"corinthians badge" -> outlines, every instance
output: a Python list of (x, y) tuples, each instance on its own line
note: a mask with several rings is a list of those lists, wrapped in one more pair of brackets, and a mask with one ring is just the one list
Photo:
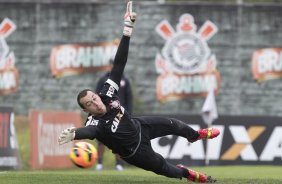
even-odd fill
[(175, 31), (167, 20), (164, 20), (156, 26), (156, 31), (166, 42), (160, 53), (157, 54), (155, 61), (157, 73), (161, 75), (157, 78), (157, 96), (160, 101), (165, 101), (169, 99), (180, 99), (189, 96), (205, 96), (210, 89), (217, 91), (219, 87), (220, 79), (219, 73), (216, 69), (216, 58), (214, 54), (212, 54), (207, 42), (212, 37), (217, 33), (218, 29), (211, 21), (206, 21), (202, 27), (197, 32), (197, 27), (194, 22), (194, 17), (191, 15), (186, 13), (180, 17)]

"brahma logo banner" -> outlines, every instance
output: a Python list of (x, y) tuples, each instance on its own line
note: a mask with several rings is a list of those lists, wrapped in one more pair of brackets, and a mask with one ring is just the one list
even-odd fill
[(194, 23), (194, 17), (189, 14), (183, 14), (179, 19), (176, 32), (172, 27), (167, 20), (164, 20), (156, 26), (156, 31), (162, 38), (166, 40), (166, 43), (161, 52), (157, 54), (155, 61), (156, 69), (157, 73), (160, 75), (157, 80), (156, 90), (158, 101), (165, 101), (173, 99), (180, 99), (195, 96), (205, 96), (210, 89), (216, 92), (218, 92), (220, 85), (220, 74), (216, 68), (216, 59), (215, 55), (211, 53), (210, 49), (207, 44), (207, 41), (213, 37), (217, 32), (218, 30), (215, 24), (210, 21), (206, 21), (202, 27), (197, 32), (197, 27)]
[(29, 116), (31, 135), (31, 158), (31, 168), (33, 169), (69, 168), (74, 166), (71, 162), (69, 158), (69, 154), (72, 147), (73, 143), (66, 144), (59, 146), (58, 142), (58, 138), (62, 131), (67, 128), (72, 127), (81, 127), (81, 117), (79, 112), (61, 112), (39, 111), (34, 110), (30, 112)]
[[(180, 163), (191, 165), (204, 165), (207, 158), (209, 161), (210, 165), (282, 165), (282, 118), (276, 117), (247, 117), (241, 116), (237, 117), (229, 116), (221, 116), (214, 122), (213, 127), (220, 129), (220, 135), (216, 138), (207, 141), (205, 140), (200, 140), (193, 143), (189, 143), (186, 138), (170, 135), (152, 140), (152, 145), (155, 151), (159, 153), (175, 164)], [(174, 116), (186, 122), (189, 122), (189, 126), (192, 126), (195, 130), (205, 127), (200, 116)]]
[(16, 26), (10, 19), (6, 18), (1, 22), (0, 27), (0, 95), (3, 95), (12, 93), (16, 92), (19, 85), (19, 76), (17, 68), (15, 66), (15, 58), (14, 53), (10, 50), (8, 45), (7, 44), (5, 39), (13, 32), (16, 30)]
[(254, 52), (252, 58), (252, 70), (253, 78), (258, 82), (262, 82), (266, 80), (276, 79), (278, 78), (282, 78), (282, 48), (263, 48), (265, 49), (261, 49)]
[(0, 107), (0, 170), (20, 169), (21, 167), (21, 162), (19, 158), (18, 145), (16, 133), (14, 125), (14, 120), (15, 118), (12, 107)]
[(51, 71), (53, 76), (59, 78), (67, 75), (80, 74), (78, 73), (97, 71), (105, 71), (111, 69), (111, 61), (116, 53), (119, 40), (114, 40), (110, 42), (105, 42), (94, 44), (73, 44), (61, 45), (57, 46), (52, 49), (50, 63)]

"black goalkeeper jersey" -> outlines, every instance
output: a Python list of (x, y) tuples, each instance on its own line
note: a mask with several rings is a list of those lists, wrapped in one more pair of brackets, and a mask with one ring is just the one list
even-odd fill
[(96, 117), (93, 115), (89, 115), (84, 127), (76, 129), (75, 134), (75, 140), (84, 139), (97, 139), (109, 148), (115, 153), (119, 154), (120, 156), (124, 158), (132, 156), (136, 151), (140, 143), (141, 139), (141, 129), (138, 120), (131, 118), (127, 111), (121, 106), (117, 93), (119, 89), (119, 86), (123, 73), (127, 60), (129, 45), (130, 37), (126, 36), (122, 36), (114, 61), (113, 67), (110, 73), (109, 78), (105, 83), (102, 89), (98, 94), (101, 98), (107, 109), (107, 113), (101, 117)]
[[(89, 115), (85, 123), (85, 127), (88, 129), (91, 129), (91, 138), (95, 138), (104, 144), (114, 152), (112, 153), (116, 153), (123, 157), (127, 157), (134, 154), (140, 142), (140, 126), (137, 120), (131, 118), (128, 112), (121, 106), (117, 93), (116, 84), (112, 80), (108, 79), (99, 94), (103, 102), (106, 106), (107, 112), (104, 116), (100, 117), (96, 117), (92, 115)], [(82, 129), (77, 129), (76, 133), (76, 137), (85, 137)]]

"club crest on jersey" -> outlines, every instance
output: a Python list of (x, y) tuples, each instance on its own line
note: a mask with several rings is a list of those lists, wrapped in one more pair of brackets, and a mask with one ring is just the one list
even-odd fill
[(164, 20), (157, 25), (156, 31), (166, 42), (161, 52), (156, 55), (155, 63), (156, 65), (156, 70), (160, 75), (157, 80), (157, 96), (160, 101), (164, 101), (172, 99), (181, 99), (190, 96), (205, 96), (210, 89), (214, 90), (218, 90), (219, 86), (219, 73), (216, 69), (216, 58), (214, 54), (212, 54), (207, 42), (212, 37), (217, 33), (218, 29), (211, 21), (206, 21), (202, 27), (197, 32), (197, 27), (194, 22), (194, 17), (187, 13), (181, 16), (177, 25), (176, 32), (166, 19)]
[(110, 108), (113, 109), (120, 109), (120, 102), (117, 100), (113, 100), (115, 101), (111, 101), (110, 104)]

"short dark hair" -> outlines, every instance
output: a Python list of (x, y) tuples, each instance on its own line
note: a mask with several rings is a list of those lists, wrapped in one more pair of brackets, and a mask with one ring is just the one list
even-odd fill
[(84, 105), (80, 102), (80, 99), (86, 96), (88, 91), (93, 91), (89, 89), (83, 89), (85, 90), (80, 91), (78, 95), (77, 96), (77, 102), (82, 109), (85, 109)]

